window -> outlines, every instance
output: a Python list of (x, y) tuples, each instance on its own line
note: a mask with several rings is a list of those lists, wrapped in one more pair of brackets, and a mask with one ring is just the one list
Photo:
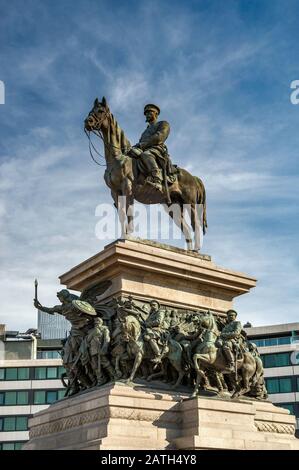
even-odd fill
[(66, 389), (62, 389), (64, 390), (59, 390), (58, 393), (58, 400), (64, 398), (65, 396)]
[(270, 378), (266, 379), (266, 387), (269, 394), (280, 393), (284, 393), (295, 392), (294, 387), (295, 389), (293, 382), (292, 377), (282, 377), (278, 378)]
[(59, 379), (64, 372), (65, 374), (65, 368), (63, 366), (59, 366), (58, 369), (58, 377)]
[(65, 393), (65, 389), (61, 390), (43, 390), (35, 391), (34, 394), (34, 404), (50, 404), (64, 397)]
[(273, 379), (266, 379), (266, 387), (269, 394), (279, 393), (279, 380), (275, 378)]
[(57, 376), (57, 367), (48, 367), (47, 370), (47, 378), (49, 379), (53, 379), (57, 378), (58, 374)]
[(46, 369), (46, 367), (38, 367), (36, 368), (35, 369), (35, 379), (46, 379), (47, 374)]
[(23, 368), (1, 368), (0, 371), (0, 380), (28, 380), (29, 378), (29, 368), (21, 367)]
[(17, 404), (20, 405), (27, 405), (29, 402), (28, 392), (26, 391), (19, 391), (17, 394)]
[(16, 405), (17, 403), (17, 392), (6, 392), (5, 395), (5, 405)]
[(57, 401), (57, 397), (58, 395), (57, 391), (48, 391), (46, 395), (48, 396), (46, 396), (47, 402), (47, 404), (50, 404), (56, 401)]
[(60, 378), (60, 367), (36, 367), (34, 377), (35, 375), (35, 379), (55, 379)]
[(29, 368), (18, 368), (18, 380), (28, 380), (29, 378)]
[(28, 416), (10, 416), (8, 417), (4, 417), (0, 418), (0, 430), (9, 432), (12, 431), (23, 431), (28, 430)]
[(279, 379), (280, 385), (279, 383), (281, 393), (285, 393), (292, 392), (292, 381), (290, 377), (288, 378), (281, 378)]
[(2, 447), (2, 450), (15, 450), (13, 441), (12, 443), (3, 443), (1, 447)]
[(7, 368), (6, 371), (6, 380), (17, 380), (18, 376), (18, 373), (17, 368)]
[(60, 351), (56, 350), (48, 351), (38, 351), (37, 354), (37, 358), (40, 359), (61, 359), (61, 356)]
[(269, 338), (252, 339), (253, 342), (259, 347), (275, 346), (277, 345), (290, 344), (292, 341), (292, 337), (288, 336), (285, 337)]
[(281, 337), (279, 338), (278, 339), (278, 345), (290, 344), (291, 342), (291, 338), (289, 337)]
[(279, 406), (283, 408), (287, 409), (291, 412), (289, 413), (295, 415), (295, 403), (280, 403), (276, 405)]
[(266, 354), (261, 356), (263, 361), (264, 366), (265, 368), (278, 367), (282, 367), (291, 365), (290, 360), (290, 355), (287, 351), (286, 353)]
[(4, 442), (0, 443), (0, 450), (21, 450), (23, 443), (27, 441), (22, 441), (24, 442)]
[(5, 419), (4, 417), (3, 430), (6, 431), (15, 431), (16, 422), (16, 418), (14, 417), (6, 417)]
[(14, 450), (21, 450), (22, 448), (23, 442), (15, 442), (14, 445)]
[(28, 391), (9, 391), (5, 392), (1, 392), (0, 395), (0, 404), (3, 405), (25, 405), (29, 403)]
[(28, 429), (28, 417), (16, 417), (16, 431), (23, 431)]
[(46, 402), (46, 392), (44, 391), (35, 391), (34, 394), (34, 404), (45, 404)]

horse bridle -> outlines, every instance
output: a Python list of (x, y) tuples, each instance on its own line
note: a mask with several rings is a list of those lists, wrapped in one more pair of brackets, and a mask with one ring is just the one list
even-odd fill
[(88, 119), (87, 117), (87, 122), (89, 121), (89, 117), (93, 119), (93, 123), (89, 123), (89, 125), (94, 127), (96, 124), (97, 128), (96, 129), (92, 129), (89, 131), (84, 127), (84, 131), (89, 141), (89, 149), (90, 155), (92, 159), (97, 165), (102, 166), (106, 166), (106, 164), (102, 164), (96, 161), (96, 160), (93, 155), (92, 150), (93, 149), (96, 153), (100, 157), (105, 160), (104, 156), (98, 152), (91, 140), (90, 133), (92, 132), (99, 137), (100, 137), (103, 142), (105, 148), (119, 148), (114, 145), (110, 143), (109, 144), (105, 142), (101, 129), (101, 127), (106, 118), (109, 120), (111, 118), (111, 114), (109, 110), (107, 109), (106, 109), (101, 119), (98, 118), (96, 114), (92, 111), (89, 114)]

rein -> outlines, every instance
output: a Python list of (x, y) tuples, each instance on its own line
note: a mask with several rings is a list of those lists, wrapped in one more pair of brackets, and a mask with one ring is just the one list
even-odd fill
[(92, 129), (91, 131), (87, 131), (85, 127), (84, 126), (84, 131), (89, 141), (89, 152), (92, 159), (96, 164), (103, 167), (106, 166), (106, 163), (104, 164), (99, 163), (95, 158), (93, 154), (92, 149), (93, 149), (98, 156), (104, 160), (106, 160), (104, 156), (97, 150), (91, 140), (90, 134), (93, 133), (97, 136), (100, 137), (103, 142), (104, 148), (116, 149), (120, 150), (118, 149), (120, 148), (110, 143), (106, 143), (104, 139), (103, 135), (101, 131), (101, 127), (103, 123), (106, 118), (110, 121), (111, 114), (107, 110), (101, 120), (94, 113), (90, 113), (90, 114), (95, 121), (97, 126), (97, 129)]

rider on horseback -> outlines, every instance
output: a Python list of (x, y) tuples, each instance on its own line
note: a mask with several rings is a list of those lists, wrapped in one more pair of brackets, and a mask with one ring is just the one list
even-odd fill
[[(153, 300), (150, 304), (151, 309), (148, 317), (144, 324), (145, 328), (145, 331), (143, 339), (149, 343), (155, 356), (151, 361), (155, 363), (159, 363), (164, 356), (167, 351), (167, 340), (163, 326), (165, 313), (161, 308), (159, 302)], [(160, 352), (159, 343), (162, 347), (162, 350)]]
[(236, 321), (237, 313), (235, 310), (227, 310), (227, 323), (221, 332), (220, 337), (217, 341), (217, 346), (222, 346), (222, 350), (225, 357), (228, 363), (229, 369), (233, 372), (235, 369), (235, 365), (236, 357), (240, 348), (241, 335), (242, 331), (242, 325), (240, 321)]
[(162, 192), (162, 187), (163, 179), (161, 165), (164, 170), (164, 178), (166, 174), (174, 172), (171, 164), (166, 145), (164, 144), (170, 132), (170, 127), (167, 121), (157, 121), (158, 115), (161, 113), (159, 107), (153, 104), (147, 104), (144, 108), (144, 112), (148, 126), (142, 134), (138, 143), (129, 150), (129, 155), (134, 158), (140, 158), (147, 176), (146, 182)]

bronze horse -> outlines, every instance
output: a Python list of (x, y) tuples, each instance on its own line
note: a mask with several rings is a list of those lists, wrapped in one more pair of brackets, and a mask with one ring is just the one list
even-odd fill
[[(140, 323), (136, 317), (132, 315), (127, 315), (123, 323), (123, 339), (127, 342), (128, 346), (127, 351), (130, 357), (134, 358), (134, 363), (129, 377), (126, 383), (130, 383), (134, 380), (136, 373), (144, 358), (148, 359), (153, 357), (152, 352), (147, 350), (145, 340), (144, 342), (142, 328)], [(167, 358), (172, 366), (177, 372), (178, 376), (176, 381), (171, 388), (176, 389), (181, 383), (185, 374), (182, 355), (182, 347), (176, 340), (171, 339), (168, 344), (168, 349), (165, 355), (165, 359)], [(149, 381), (165, 375), (166, 373), (164, 360), (162, 363), (162, 369), (160, 372), (154, 373), (147, 377), (148, 382)]]
[[(236, 374), (231, 372), (227, 366), (227, 362), (222, 352), (222, 349), (216, 346), (217, 339), (220, 334), (213, 314), (209, 313), (202, 316), (200, 323), (202, 328), (204, 328), (204, 333), (202, 337), (202, 342), (198, 344), (193, 353), (193, 358), (194, 366), (197, 376), (193, 396), (197, 395), (201, 383), (203, 380), (203, 387), (209, 387), (209, 381), (204, 371), (208, 369), (216, 373), (218, 384), (222, 389), (221, 378), (221, 374), (229, 374), (231, 380), (236, 381)], [(235, 391), (231, 397), (234, 398), (249, 393), (251, 389), (259, 380), (263, 372), (263, 370), (254, 356), (249, 351), (243, 353), (243, 358), (236, 360), (236, 368), (240, 373), (241, 383), (235, 383)]]
[[(165, 210), (184, 234), (188, 250), (199, 251), (201, 243), (201, 232), (205, 233), (207, 227), (206, 206), (206, 197), (205, 188), (201, 180), (184, 169), (178, 168), (177, 177), (174, 182), (166, 184), (167, 189), (163, 188), (163, 193), (145, 183), (145, 177), (141, 170), (141, 162), (127, 155), (131, 145), (110, 110), (104, 96), (101, 102), (96, 98), (93, 107), (85, 121), (85, 133), (93, 132), (103, 139), (106, 164), (104, 179), (110, 189), (114, 204), (118, 209), (123, 239), (133, 232), (133, 209), (134, 200), (147, 204), (162, 204)], [(185, 214), (187, 208), (189, 212), (194, 238), (194, 245), (190, 228), (186, 221)], [(122, 203), (118, 204), (121, 196)]]

